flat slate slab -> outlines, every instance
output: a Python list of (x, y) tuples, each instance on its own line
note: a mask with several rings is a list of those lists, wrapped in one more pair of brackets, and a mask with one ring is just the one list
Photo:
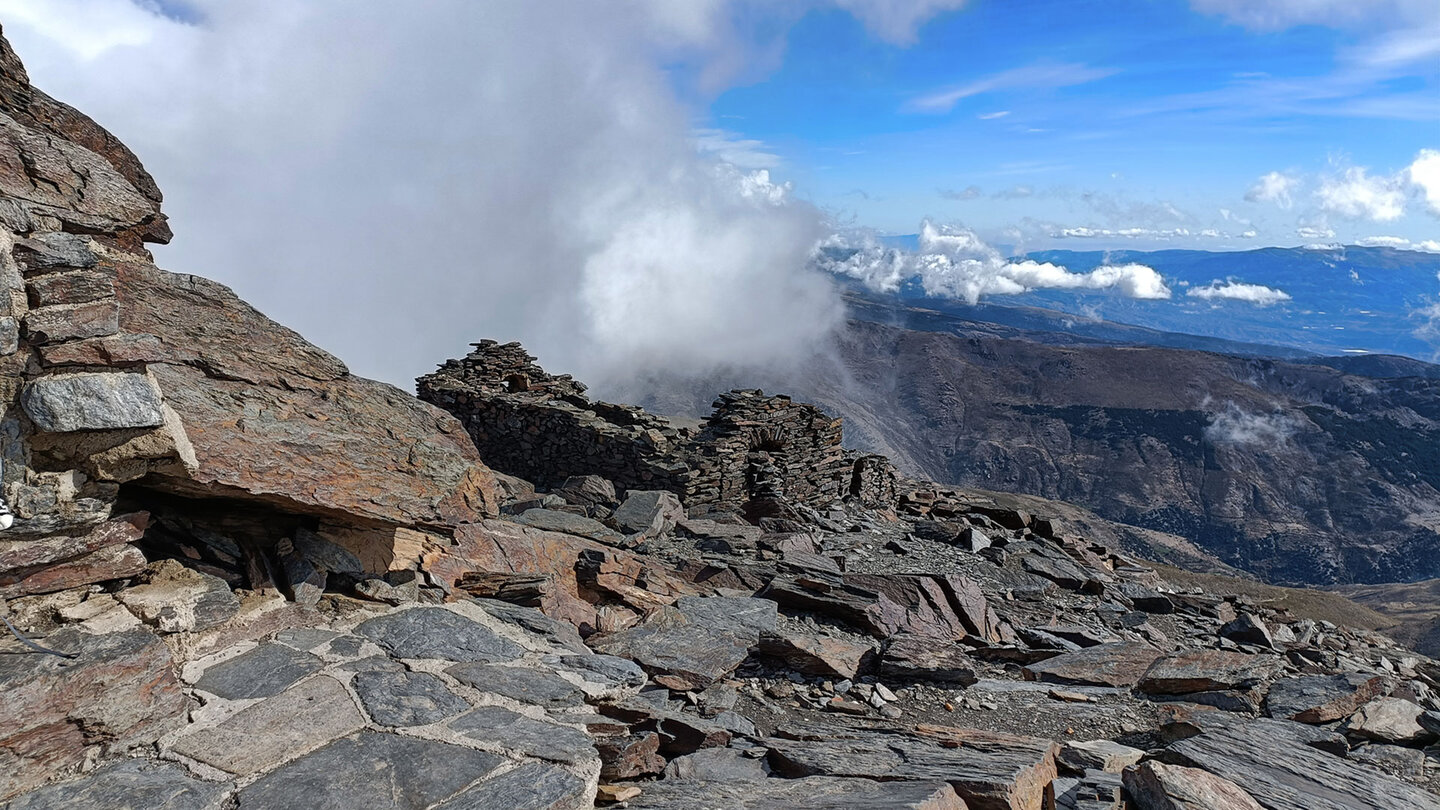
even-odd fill
[(568, 681), (553, 673), (522, 666), (509, 666), (473, 663), (450, 666), (445, 672), (458, 680), (483, 691), (544, 707), (561, 707), (582, 705), (584, 698), (584, 692)]
[(588, 736), (579, 730), (531, 718), (498, 706), (486, 706), (477, 708), (451, 721), (447, 725), (455, 731), (478, 741), (495, 743), (515, 752), (547, 760), (570, 763), (597, 756), (593, 744)]
[(406, 727), (432, 724), (459, 714), (469, 708), (468, 702), (450, 690), (442, 679), (429, 673), (381, 669), (377, 668), (358, 672), (351, 685), (360, 698), (366, 712), (379, 725), (393, 727)]
[(428, 807), (450, 798), (493, 771), (503, 762), (501, 756), (429, 740), (384, 733), (362, 732), (334, 742), (317, 751), (272, 772), (239, 792), (239, 810), (391, 810), (411, 810)]
[(627, 807), (637, 810), (672, 810), (676, 808), (699, 808), (722, 807), (732, 810), (828, 810), (832, 808), (845, 808), (849, 810), (967, 810), (967, 803), (958, 797), (953, 788), (943, 781), (883, 782), (857, 778), (839, 778), (818, 776), (798, 779), (771, 778), (755, 782), (734, 783), (691, 781), (662, 781), (643, 784), (640, 797), (627, 801)]
[(676, 608), (694, 624), (716, 630), (728, 631), (744, 637), (757, 638), (763, 633), (776, 631), (778, 604), (772, 600), (749, 597), (681, 597), (676, 603)]
[(644, 668), (656, 682), (671, 689), (684, 690), (703, 688), (729, 674), (748, 657), (752, 638), (690, 624), (675, 624), (656, 622), (590, 638), (588, 642), (596, 651), (634, 660)]
[(594, 805), (589, 785), (569, 772), (545, 763), (530, 762), (485, 781), (442, 803), (434, 810), (570, 810)]
[(143, 760), (125, 760), (96, 770), (81, 778), (44, 787), (14, 799), (5, 806), (6, 810), (54, 810), (59, 807), (68, 810), (220, 810), (226, 806), (226, 799), (233, 791), (232, 784), (207, 782), (194, 778), (184, 767), (174, 763)]
[(914, 732), (823, 727), (784, 730), (787, 735), (805, 739), (768, 738), (765, 743), (771, 750), (771, 763), (777, 774), (790, 777), (834, 776), (927, 782), (948, 782), (973, 810), (1043, 810), (1046, 787), (1056, 777), (1059, 746), (1050, 740), (947, 727), (919, 726)]
[(194, 684), (196, 688), (227, 699), (247, 699), (267, 697), (280, 693), (300, 679), (320, 670), (325, 665), (318, 657), (278, 643), (265, 643), (246, 653), (209, 667)]
[(247, 708), (214, 727), (194, 730), (181, 737), (172, 747), (174, 751), (234, 774), (243, 776), (258, 773), (361, 728), (365, 721), (344, 686), (334, 678), (321, 676), (297, 685), (282, 693)]
[(1065, 653), (1024, 667), (1023, 672), (1027, 679), (1051, 683), (1120, 687), (1133, 687), (1162, 654), (1159, 650), (1139, 642), (1119, 642), (1099, 645), (1073, 652)]
[(422, 607), (389, 614), (365, 621), (356, 628), (355, 632), (370, 639), (397, 658), (440, 659), (459, 662), (494, 662), (514, 659), (525, 652), (520, 646), (500, 636), (487, 627), (445, 608)]
[(1187, 762), (1237, 784), (1270, 810), (1440, 810), (1440, 798), (1370, 767), (1359, 765), (1306, 744), (1289, 729), (1312, 731), (1310, 727), (1282, 721), (1262, 720), (1211, 727), (1201, 734), (1172, 744), (1168, 750)]
[(1229, 690), (1250, 688), (1272, 677), (1280, 667), (1280, 661), (1275, 658), (1230, 651), (1201, 649), (1188, 651), (1159, 659), (1145, 673), (1136, 686), (1137, 690), (1151, 694), (1175, 695), (1220, 690)]
[(1266, 698), (1266, 710), (1270, 716), (1279, 719), (1292, 719), (1303, 723), (1321, 724), (1349, 717), (1363, 705), (1385, 692), (1386, 680), (1383, 676), (1357, 673), (1346, 673), (1335, 675), (1313, 675), (1281, 679), (1272, 684)]

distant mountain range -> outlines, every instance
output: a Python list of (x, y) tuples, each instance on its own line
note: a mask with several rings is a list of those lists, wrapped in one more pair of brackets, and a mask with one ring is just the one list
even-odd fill
[[(1301, 356), (1295, 352), (1320, 354), (1373, 353), (1402, 355), (1424, 360), (1434, 359), (1440, 349), (1440, 254), (1380, 247), (1347, 246), (1320, 248), (1267, 248), (1238, 252), (1215, 252), (1195, 250), (1133, 251), (1036, 251), (1020, 257), (1061, 265), (1075, 272), (1085, 272), (1106, 264), (1144, 263), (1160, 272), (1175, 294), (1169, 300), (1135, 300), (1099, 291), (1039, 290), (1019, 295), (988, 297), (984, 305), (1048, 310), (1069, 316), (1074, 326), (1056, 323), (1054, 327), (1066, 331), (1091, 329), (1097, 321), (1286, 349), (1271, 352), (1277, 356)], [(1245, 301), (1198, 297), (1190, 291), (1231, 280), (1284, 292), (1290, 300), (1263, 306)], [(906, 302), (935, 306), (918, 288), (906, 287), (901, 294)], [(912, 237), (889, 237), (884, 242), (893, 248), (915, 249)], [(1425, 333), (1433, 322), (1435, 332)]]

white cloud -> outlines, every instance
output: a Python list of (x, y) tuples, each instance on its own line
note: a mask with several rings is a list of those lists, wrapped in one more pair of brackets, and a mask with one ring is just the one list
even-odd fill
[(1210, 301), (1229, 300), (1251, 303), (1260, 306), (1268, 306), (1291, 300), (1291, 296), (1283, 291), (1261, 285), (1238, 282), (1232, 279), (1224, 281), (1216, 280), (1203, 287), (1193, 287), (1186, 291), (1186, 295)]
[(1183, 228), (1164, 229), (1139, 227), (1121, 228), (1100, 228), (1085, 226), (1075, 226), (1052, 230), (1049, 235), (1055, 238), (1112, 238), (1135, 239), (1165, 239), (1190, 237), (1192, 233), (1189, 229)]
[(1002, 111), (998, 111), (978, 114), (977, 117), (980, 120), (995, 120), (1010, 115), (1010, 111), (1006, 110)]
[(1335, 237), (1335, 231), (1327, 226), (1321, 225), (1317, 226), (1301, 226), (1296, 228), (1296, 233), (1300, 238), (1308, 240), (1329, 239)]
[[(549, 365), (602, 383), (633, 372), (795, 359), (842, 317), (831, 278), (808, 269), (811, 250), (824, 232), (821, 214), (765, 175), (723, 165), (726, 158), (752, 169), (774, 166), (765, 145), (723, 133), (690, 131), (695, 112), (679, 100), (668, 66), (691, 65), (705, 88), (772, 63), (785, 26), (821, 0), (770, 6), (740, 0), (508, 3), (432, 0), (398, 9), (390, 0), (349, 0), (338, 14), (332, 4), (289, 0), (191, 0), (197, 12), (191, 25), (163, 17), (151, 0), (0, 0), (0, 18), (37, 86), (93, 115), (139, 154), (164, 190), (177, 239), (155, 253), (163, 266), (219, 279), (265, 311), (345, 358), (356, 371), (403, 384), (482, 336), (522, 340)], [(904, 41), (933, 14), (962, 5), (958, 0), (839, 0), (889, 42)], [(760, 16), (783, 23), (768, 40), (738, 25)]]
[(1412, 244), (1411, 240), (1402, 237), (1388, 236), (1372, 236), (1360, 238), (1354, 243), (1359, 246), (1372, 247), (1388, 247), (1400, 249), (1410, 248)]
[(1299, 430), (1300, 425), (1294, 417), (1281, 412), (1266, 414), (1248, 412), (1233, 402), (1226, 402), (1224, 410), (1210, 415), (1211, 422), (1204, 431), (1205, 438), (1214, 443), (1273, 447), (1284, 443)]
[(1393, 221), (1403, 216), (1405, 207), (1405, 200), (1403, 188), (1396, 178), (1370, 175), (1364, 167), (1348, 167), (1340, 175), (1323, 178), (1316, 194), (1317, 201), (1322, 209), (1350, 218), (1384, 222)]
[(1244, 199), (1254, 202), (1271, 202), (1283, 209), (1289, 209), (1293, 204), (1293, 198), (1292, 193), (1299, 184), (1299, 180), (1292, 176), (1277, 171), (1273, 171), (1261, 176), (1246, 194)]
[(970, 97), (1001, 90), (1038, 89), (1051, 89), (1075, 86), (1088, 83), (1114, 75), (1119, 70), (1108, 68), (1100, 68), (1082, 64), (1042, 62), (993, 74), (960, 86), (934, 92), (911, 100), (905, 107), (911, 111), (944, 113), (950, 111), (959, 101)]
[(894, 292), (906, 281), (916, 280), (929, 297), (962, 299), (974, 305), (982, 296), (1018, 294), (1039, 289), (1102, 290), (1137, 299), (1168, 299), (1172, 294), (1157, 270), (1141, 264), (1106, 265), (1084, 273), (1071, 272), (1062, 266), (1028, 260), (1010, 261), (968, 229), (940, 227), (926, 220), (921, 227), (918, 251), (913, 254), (880, 247), (872, 241), (864, 241), (844, 260), (825, 262), (828, 271), (860, 280), (872, 289)]
[(701, 128), (692, 132), (692, 139), (696, 149), (725, 163), (744, 169), (772, 169), (778, 167), (781, 162), (780, 158), (762, 141), (751, 139), (730, 131), (710, 128)]
[(1425, 201), (1430, 213), (1440, 216), (1440, 150), (1422, 149), (1405, 172), (1406, 178), (1411, 186), (1418, 191)]

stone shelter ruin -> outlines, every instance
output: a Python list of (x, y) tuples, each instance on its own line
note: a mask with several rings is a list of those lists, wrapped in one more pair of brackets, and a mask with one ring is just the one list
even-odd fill
[(885, 457), (847, 451), (843, 446), (843, 419), (829, 416), (815, 406), (755, 390), (735, 390), (720, 395), (713, 404), (714, 411), (698, 428), (678, 427), (669, 420), (638, 407), (591, 400), (585, 394), (585, 386), (568, 375), (549, 375), (520, 344), (483, 340), (464, 359), (450, 360), (416, 382), (419, 397), (450, 412), (461, 421), (492, 468), (542, 484), (557, 485), (570, 476), (600, 475), (624, 489), (664, 489), (675, 493), (690, 509), (739, 509), (759, 499), (777, 499), (819, 507), (852, 495), (868, 505), (894, 502), (899, 477)]

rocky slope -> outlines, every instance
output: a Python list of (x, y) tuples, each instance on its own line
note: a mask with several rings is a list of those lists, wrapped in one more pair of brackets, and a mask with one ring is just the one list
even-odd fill
[[(838, 453), (839, 423), (810, 407), (745, 391), (721, 399), (774, 422), (720, 415), (693, 435), (726, 449), (718, 495), (616, 486), (585, 472), (541, 486), (485, 467), (458, 420), (391, 387), (351, 377), (341, 364), (208, 281), (155, 269), (141, 243), (164, 236), (159, 194), (127, 151), (82, 115), (33, 91), (8, 46), (0, 46), (0, 128), (15, 159), (0, 164), (0, 278), (6, 286), (4, 492), (18, 517), (0, 536), (0, 669), (0, 808), (38, 808), (568, 810), (595, 806), (1028, 810), (1440, 808), (1432, 745), (1440, 736), (1440, 665), (1354, 623), (1365, 613), (1338, 596), (1270, 588), (1166, 571), (1082, 535), (1071, 511), (898, 480), (881, 459)], [(604, 436), (657, 448), (660, 428)]]
[(1440, 388), (1434, 379), (1364, 377), (1326, 366), (1162, 348), (1095, 344), (1050, 345), (1018, 335), (998, 336), (911, 322), (898, 312), (899, 325), (853, 320), (838, 340), (833, 371), (795, 382), (798, 392), (849, 418), (852, 436), (870, 448), (891, 454), (903, 468), (937, 480), (1074, 502), (1108, 519), (1187, 537), (1227, 563), (1272, 581), (1313, 584), (1404, 581), (1440, 575), (1436, 529), (1440, 506), (1440, 482), (1433, 464), (1440, 446)]

